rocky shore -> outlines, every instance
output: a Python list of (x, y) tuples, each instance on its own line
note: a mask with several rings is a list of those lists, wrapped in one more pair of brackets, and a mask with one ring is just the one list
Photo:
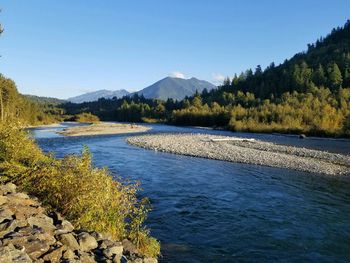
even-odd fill
[(57, 133), (67, 136), (87, 136), (100, 135), (115, 134), (119, 134), (136, 133), (145, 132), (151, 129), (151, 128), (145, 126), (133, 124), (122, 124), (108, 123), (100, 122), (102, 123), (98, 123), (89, 125), (70, 127), (63, 130)]
[(0, 184), (0, 263), (9, 263), (14, 262), (18, 263), (33, 262), (60, 262), (73, 263), (114, 262), (155, 263), (158, 261), (153, 258), (145, 258), (140, 255), (136, 247), (129, 240), (116, 241), (112, 240), (107, 236), (100, 233), (80, 230), (75, 229), (72, 224), (57, 213), (53, 212), (47, 213), (35, 197), (28, 196), (27, 194), (16, 191), (16, 185), (9, 183), (5, 185)]
[(202, 134), (158, 134), (156, 135), (148, 135), (136, 136), (127, 138), (127, 142), (133, 145), (144, 148), (159, 151), (190, 156), (234, 162), (292, 169), (306, 172), (327, 174), (328, 175), (350, 175), (350, 156), (309, 149), (297, 147), (281, 145), (257, 140), (251, 140), (240, 138)]

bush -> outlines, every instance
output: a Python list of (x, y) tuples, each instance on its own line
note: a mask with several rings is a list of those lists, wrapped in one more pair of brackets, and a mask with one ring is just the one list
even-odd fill
[(139, 184), (125, 184), (118, 180), (113, 179), (108, 170), (93, 167), (91, 161), (91, 155), (85, 147), (81, 156), (69, 155), (59, 160), (50, 155), (45, 155), (28, 135), (14, 125), (4, 125), (0, 126), (0, 181), (11, 181), (17, 184), (20, 189), (38, 197), (48, 208), (59, 212), (69, 220), (78, 228), (105, 233), (118, 240), (126, 238), (130, 239), (144, 255), (154, 257), (159, 254), (160, 248), (158, 241), (151, 237), (148, 229), (143, 225), (150, 207), (147, 199), (138, 200), (136, 195), (139, 189)]
[(81, 114), (77, 114), (74, 119), (75, 121), (80, 122), (96, 123), (100, 121), (98, 117), (97, 116), (90, 113), (79, 113)]

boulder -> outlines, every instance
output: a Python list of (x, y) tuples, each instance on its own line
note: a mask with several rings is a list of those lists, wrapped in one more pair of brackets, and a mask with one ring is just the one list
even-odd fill
[(2, 206), (1, 208), (0, 206), (0, 224), (4, 222), (7, 222), (12, 220), (14, 215), (14, 213), (9, 209), (10, 208), (6, 206)]
[(0, 205), (2, 205), (8, 203), (9, 200), (7, 196), (0, 195)]
[(6, 235), (7, 235), (12, 232), (16, 229), (18, 228), (22, 228), (28, 225), (27, 221), (23, 220), (19, 220), (15, 219), (14, 220), (8, 221), (1, 224), (0, 225), (0, 238), (2, 238)]
[(87, 232), (83, 232), (78, 235), (79, 244), (82, 251), (89, 251), (98, 247), (98, 244), (95, 238), (88, 233)]
[(56, 225), (56, 227), (55, 234), (58, 235), (72, 232), (74, 230), (74, 226), (68, 221), (66, 220), (62, 220), (61, 223)]
[(104, 238), (102, 234), (98, 232), (94, 231), (90, 233), (97, 241), (103, 240)]
[(10, 239), (4, 239), (3, 245), (8, 245), (12, 244), (13, 245), (18, 249), (25, 251), (32, 259), (36, 259), (38, 258), (45, 253), (50, 249), (50, 245), (44, 241), (36, 238), (32, 236), (27, 236), (25, 237), (17, 237)]
[(62, 257), (62, 253), (65, 251), (66, 247), (67, 246), (62, 246), (51, 250), (43, 256), (44, 261), (55, 262), (59, 262), (60, 258)]
[(126, 253), (128, 255), (135, 255), (139, 254), (139, 252), (135, 245), (130, 241), (126, 239), (125, 238), (122, 242), (123, 249), (124, 253)]
[(58, 236), (58, 240), (63, 244), (65, 245), (74, 251), (75, 250), (79, 250), (80, 247), (77, 241), (73, 235), (70, 233), (66, 233), (68, 234), (63, 234)]
[(32, 261), (31, 259), (25, 252), (15, 248), (12, 244), (8, 244), (10, 245), (0, 247), (0, 262), (9, 263), (31, 263)]
[(74, 252), (71, 250), (73, 249), (67, 248), (68, 249), (64, 252), (63, 253), (62, 258), (68, 260), (73, 260), (76, 256)]
[(96, 262), (93, 255), (92, 255), (88, 253), (83, 252), (80, 254), (80, 258), (81, 262), (88, 263), (96, 263)]
[(16, 192), (16, 188), (17, 188), (15, 184), (11, 183), (6, 183), (8, 184), (1, 184), (0, 187), (0, 193), (1, 195), (5, 195), (9, 193), (14, 193)]
[(101, 240), (98, 242), (99, 246), (97, 246), (101, 249), (105, 249), (113, 246), (117, 243), (108, 239), (104, 239), (102, 240)]
[(123, 247), (121, 242), (119, 242), (114, 245), (103, 250), (103, 254), (108, 258), (112, 258), (113, 256), (117, 255), (121, 256), (123, 253)]
[(41, 215), (33, 216), (29, 217), (27, 220), (30, 226), (40, 228), (44, 230), (45, 232), (52, 233), (56, 230), (56, 228), (53, 224), (53, 219), (43, 214), (39, 214)]

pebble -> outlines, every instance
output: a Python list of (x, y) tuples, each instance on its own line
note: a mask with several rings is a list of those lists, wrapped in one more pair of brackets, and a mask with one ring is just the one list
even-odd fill
[(152, 150), (197, 157), (233, 162), (260, 165), (290, 169), (306, 172), (333, 175), (350, 175), (350, 156), (298, 147), (277, 144), (258, 140), (252, 141), (248, 141), (238, 137), (236, 141), (231, 139), (236, 137), (210, 135), (206, 134), (178, 134), (155, 134), (136, 136), (127, 138), (127, 143), (143, 148)]

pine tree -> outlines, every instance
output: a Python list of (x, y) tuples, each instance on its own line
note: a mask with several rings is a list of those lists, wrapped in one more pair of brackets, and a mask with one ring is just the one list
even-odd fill
[(328, 68), (328, 75), (329, 87), (333, 90), (335, 90), (341, 88), (343, 80), (341, 72), (337, 64), (334, 62), (335, 63), (331, 63)]
[(319, 64), (317, 69), (314, 72), (312, 77), (313, 81), (314, 82), (316, 86), (325, 86), (326, 84), (326, 79), (324, 70), (321, 64)]

